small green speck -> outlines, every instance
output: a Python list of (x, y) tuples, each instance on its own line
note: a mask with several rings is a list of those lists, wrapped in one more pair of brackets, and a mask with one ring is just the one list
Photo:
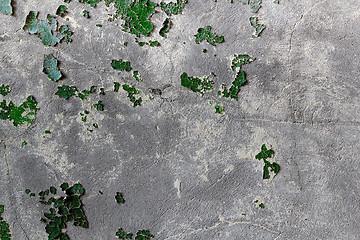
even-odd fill
[(103, 193), (100, 189), (99, 191), (99, 194), (102, 195), (103, 195)]
[(120, 87), (120, 83), (118, 82), (114, 82), (114, 92), (118, 92), (118, 91)]
[(27, 145), (28, 144), (27, 141), (23, 141), (21, 145), (23, 147)]
[(51, 134), (51, 131), (49, 130), (45, 130), (45, 134)]
[(95, 86), (91, 86), (90, 91), (90, 93), (92, 93), (96, 92), (97, 87)]
[(124, 199), (122, 194), (119, 192), (117, 192), (115, 196), (116, 202), (119, 204), (124, 204), (125, 203), (125, 199)]
[(218, 104), (216, 104), (215, 107), (216, 113), (221, 114), (225, 113), (224, 112), (224, 107)]
[(29, 189), (25, 189), (25, 193), (28, 194), (32, 191)]
[(100, 92), (99, 95), (105, 95), (105, 89), (104, 88), (100, 88)]
[(100, 24), (96, 24), (97, 27), (102, 27), (102, 25)]
[(83, 10), (83, 16), (86, 18), (90, 18), (89, 13), (87, 10)]

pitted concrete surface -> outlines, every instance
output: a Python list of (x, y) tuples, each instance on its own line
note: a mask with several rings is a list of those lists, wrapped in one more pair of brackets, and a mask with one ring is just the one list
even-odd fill
[[(86, 240), (116, 239), (115, 234), (118, 228), (135, 233), (139, 229), (149, 229), (159, 240), (218, 240), (259, 239), (263, 240), (360, 239), (359, 171), (360, 105), (359, 59), (360, 49), (359, 26), (360, 2), (355, 0), (280, 0), (280, 4), (274, 4), (272, 0), (263, 0), (262, 8), (256, 14), (251, 12), (250, 7), (235, 1), (188, 0), (182, 15), (172, 16), (172, 26), (165, 40), (158, 33), (166, 16), (158, 7), (151, 19), (155, 27), (149, 38), (141, 37), (140, 41), (159, 40), (161, 47), (137, 46), (135, 36), (121, 31), (121, 20), (107, 22), (108, 14), (114, 12), (114, 7), (107, 8), (101, 1), (95, 9), (74, 0), (67, 4), (69, 13), (63, 18), (57, 17), (61, 24), (68, 24), (73, 33), (71, 44), (62, 43), (54, 47), (45, 47), (37, 36), (28, 34), (22, 30), (28, 11), (39, 11), (39, 19), (45, 19), (47, 14), (55, 15), (57, 7), (64, 1), (13, 0), (14, 12), (12, 16), (0, 15), (0, 84), (10, 85), (12, 92), (1, 98), (19, 105), (29, 94), (34, 96), (40, 108), (32, 125), (15, 127), (10, 121), (0, 121), (0, 182), (1, 186), (0, 203), (6, 205), (3, 217), (9, 224), (13, 239), (47, 240), (45, 225), (39, 221), (48, 208), (24, 193), (26, 187), (36, 193), (52, 186), (58, 187), (62, 182), (79, 183), (87, 190), (81, 201), (90, 226), (87, 230), (67, 223), (67, 232), (71, 239)], [(253, 63), (243, 66), (248, 82), (240, 88), (239, 101), (217, 97), (217, 90), (223, 84), (230, 86), (236, 74), (231, 69), (231, 59), (234, 54), (248, 54), (257, 58)], [(254, 158), (264, 143), (275, 151), (275, 160), (282, 167), (277, 176), (270, 181), (262, 179), (263, 164)], [(210, 76), (215, 83), (213, 92), (201, 96), (180, 85), (180, 75), (184, 72), (192, 76)], [(66, 100), (54, 95), (61, 84), (75, 85), (80, 91), (94, 85), (105, 88), (105, 95), (93, 94), (85, 101), (75, 97)], [(42, 71), (44, 54), (52, 54), (59, 60), (59, 67), (64, 76), (59, 82), (53, 83)], [(142, 106), (133, 108), (124, 90), (113, 91), (113, 82), (132, 84), (145, 94)], [(204, 41), (200, 44), (195, 43), (197, 28), (211, 25), (214, 32), (225, 37), (225, 42), (213, 47)], [(122, 72), (111, 68), (111, 60), (120, 58), (131, 62), (133, 69), (140, 72), (143, 82), (136, 82), (130, 73)], [(259, 38), (252, 39), (253, 30), (249, 21), (250, 16), (256, 16), (267, 26)], [(79, 114), (99, 100), (103, 102), (105, 110), (101, 112), (91, 111), (88, 123), (84, 124)], [(114, 196), (116, 192), (122, 192), (126, 201), (123, 205), (116, 204)], [(225, 114), (216, 114), (211, 100), (224, 106)], [(94, 122), (100, 126), (92, 132), (86, 130)], [(83, 18), (82, 13), (86, 8), (90, 13), (91, 19)], [(257, 199), (265, 204), (264, 210), (253, 201)], [(28, 145), (21, 147), (22, 141), (27, 141)], [(49, 129), (51, 134), (43, 133)]]

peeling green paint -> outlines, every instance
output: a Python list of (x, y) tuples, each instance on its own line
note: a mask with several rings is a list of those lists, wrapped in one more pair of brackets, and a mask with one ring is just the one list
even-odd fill
[(48, 14), (46, 20), (38, 20), (37, 18), (38, 12), (34, 11), (29, 11), (31, 12), (27, 15), (25, 24), (23, 28), (24, 31), (30, 34), (36, 34), (42, 41), (45, 46), (55, 46), (57, 43), (65, 41), (66, 42), (72, 42), (71, 36), (72, 34), (67, 25), (63, 25), (58, 28), (58, 24), (56, 18)]
[(160, 3), (161, 10), (165, 12), (168, 16), (180, 14), (182, 14), (183, 9), (185, 5), (188, 1), (186, 0), (177, 0), (177, 2), (176, 3), (172, 2), (167, 3), (163, 2)]
[(252, 35), (253, 38), (255, 38), (259, 36), (266, 27), (264, 24), (259, 24), (258, 21), (258, 17), (250, 17), (250, 23), (253, 28), (255, 28), (255, 32)]
[(60, 187), (65, 192), (66, 196), (53, 196), (49, 197), (50, 194), (54, 195), (58, 192), (55, 187), (51, 187), (43, 191), (39, 192), (39, 202), (50, 207), (49, 212), (45, 212), (44, 215), (45, 218), (42, 218), (42, 222), (46, 224), (45, 229), (49, 240), (66, 240), (70, 239), (66, 232), (66, 222), (73, 222), (73, 226), (79, 226), (84, 228), (88, 228), (89, 226), (87, 219), (82, 207), (82, 203), (81, 198), (85, 193), (85, 189), (79, 183), (72, 185), (74, 186), (69, 187), (67, 183), (63, 183)]
[(124, 22), (121, 26), (123, 31), (129, 33), (134, 34), (139, 37), (141, 35), (148, 36), (154, 28), (154, 27), (150, 20), (151, 16), (155, 13), (155, 8), (157, 4), (148, 0), (133, 0), (135, 1), (127, 0), (105, 0), (106, 7), (107, 6), (114, 2), (114, 6), (117, 10), (115, 14), (108, 20), (113, 22), (116, 18), (120, 17)]
[(268, 158), (272, 158), (275, 152), (271, 149), (267, 149), (265, 144), (263, 144), (261, 148), (261, 151), (254, 157), (259, 160), (261, 160), (261, 158), (264, 162), (263, 175), (263, 179), (270, 179), (270, 171), (274, 172), (275, 176), (277, 175), (280, 170), (280, 168), (279, 164), (275, 163), (276, 162), (271, 163), (268, 161), (267, 160)]
[(4, 212), (4, 205), (0, 205), (0, 239), (3, 240), (11, 240), (10, 228), (9, 227), (8, 223), (5, 221), (4, 220), (2, 216), (1, 216)]
[(140, 106), (142, 102), (142, 98), (140, 96), (137, 100), (135, 96), (136, 95), (140, 95), (141, 93), (142, 92), (138, 90), (134, 87), (127, 84), (123, 84), (123, 90), (124, 90), (128, 92), (128, 96), (130, 100), (133, 104), (134, 107), (139, 106)]
[(111, 66), (115, 69), (122, 71), (126, 71), (128, 72), (132, 70), (131, 65), (132, 64), (128, 61), (124, 61), (121, 59), (117, 60), (112, 60)]
[(0, 119), (4, 120), (8, 120), (12, 121), (14, 126), (22, 125), (25, 123), (30, 124), (34, 122), (36, 113), (36, 112), (40, 109), (35, 106), (37, 106), (37, 102), (36, 102), (34, 97), (32, 96), (28, 96), (26, 100), (20, 106), (16, 106), (11, 100), (8, 105), (4, 99), (0, 104)]
[(181, 76), (181, 85), (192, 90), (193, 91), (201, 94), (204, 95), (204, 93), (209, 91), (213, 90), (213, 84), (215, 83), (206, 76), (201, 79), (197, 77), (188, 76), (187, 73), (184, 72)]
[(44, 55), (43, 67), (43, 71), (46, 75), (47, 73), (48, 78), (55, 82), (59, 80), (62, 76), (61, 72), (59, 70), (58, 66), (58, 62), (56, 58), (51, 54), (47, 54), (49, 55)]
[(0, 87), (0, 94), (4, 96), (5, 96), (11, 92), (10, 86), (9, 85), (5, 85), (3, 83)]
[(11, 15), (12, 13), (12, 11), (11, 0), (0, 0), (0, 13), (8, 15)]
[(75, 96), (75, 94), (77, 90), (75, 86), (74, 86), (63, 85), (58, 87), (58, 91), (55, 94), (59, 96), (61, 98), (67, 99), (71, 97), (71, 96)]
[(196, 44), (198, 44), (204, 40), (205, 40), (210, 44), (214, 46), (216, 46), (216, 43), (220, 43), (224, 42), (224, 37), (222, 36), (218, 36), (212, 32), (210, 31), (212, 30), (211, 26), (206, 26), (206, 27), (198, 29), (198, 33), (195, 35), (193, 35), (197, 38), (195, 40)]
[(162, 27), (159, 32), (159, 35), (165, 38), (167, 37), (166, 34), (168, 32), (169, 32), (171, 25), (171, 20), (170, 18), (166, 18), (163, 23)]

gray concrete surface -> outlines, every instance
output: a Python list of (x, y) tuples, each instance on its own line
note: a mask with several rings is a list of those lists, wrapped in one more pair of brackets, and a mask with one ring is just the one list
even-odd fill
[[(160, 12), (151, 17), (156, 29), (147, 40), (160, 40), (161, 48), (138, 47), (134, 42), (134, 36), (120, 31), (120, 21), (107, 23), (107, 14), (113, 10), (100, 3), (93, 9), (74, 0), (69, 4), (68, 24), (74, 33), (72, 44), (63, 43), (55, 47), (44, 47), (39, 38), (22, 30), (27, 13), (32, 10), (39, 11), (41, 20), (49, 13), (54, 15), (62, 1), (19, 0), (14, 3), (14, 16), (0, 15), (0, 82), (11, 86), (12, 92), (4, 98), (19, 103), (28, 95), (34, 95), (40, 108), (35, 123), (28, 127), (15, 127), (8, 121), (0, 121), (0, 182), (1, 186), (0, 203), (5, 205), (4, 219), (9, 223), (13, 239), (47, 239), (44, 227), (39, 221), (47, 207), (23, 193), (26, 188), (38, 192), (53, 185), (81, 183), (87, 191), (82, 199), (90, 227), (86, 229), (75, 227), (68, 223), (67, 231), (71, 239), (115, 239), (115, 233), (119, 227), (134, 232), (138, 229), (149, 229), (157, 239), (175, 240), (302, 239), (360, 239), (359, 170), (360, 107), (359, 86), (360, 46), (359, 29), (360, 1), (320, 0), (281, 0), (279, 6), (271, 0), (263, 0), (263, 6), (257, 14), (251, 12), (249, 6), (220, 0), (216, 4), (209, 0), (189, 0), (182, 15), (175, 16), (167, 39), (163, 39), (157, 34), (166, 16)], [(232, 55), (245, 53), (258, 59), (242, 68), (247, 74), (248, 84), (240, 89), (239, 101), (217, 98), (216, 91), (201, 97), (180, 85), (180, 76), (184, 71), (193, 76), (204, 76), (214, 72), (215, 91), (223, 82), (229, 86), (235, 77), (230, 67)], [(113, 93), (113, 81), (132, 83), (146, 94), (151, 94), (151, 89), (162, 89), (161, 95), (152, 94), (154, 99), (145, 101), (141, 107), (132, 108), (124, 91)], [(77, 98), (61, 99), (54, 94), (60, 84), (76, 85), (80, 90), (95, 85), (106, 88), (106, 96), (94, 95), (84, 102)], [(262, 180), (262, 163), (254, 158), (263, 143), (275, 150), (275, 160), (281, 167), (280, 173), (271, 181)], [(58, 83), (51, 82), (42, 71), (43, 55), (51, 53), (59, 60), (61, 72), (66, 76)], [(225, 42), (214, 47), (205, 42), (196, 45), (193, 37), (198, 28), (210, 24), (216, 33), (224, 35)], [(99, 124), (99, 129), (89, 133), (78, 115), (99, 99), (104, 102), (105, 112), (92, 112), (92, 119)], [(134, 69), (140, 72), (144, 81), (136, 84), (130, 74), (117, 71), (110, 67), (111, 60), (120, 58), (130, 61)], [(251, 39), (252, 30), (248, 18), (255, 15), (267, 26), (260, 38)], [(226, 112), (223, 116), (215, 113), (214, 105), (209, 104), (210, 99), (223, 104)], [(127, 202), (123, 205), (116, 204), (114, 197), (116, 191), (122, 192)], [(261, 199), (266, 206), (263, 210), (254, 203), (254, 199)], [(83, 9), (90, 11), (91, 19), (82, 18)], [(45, 129), (50, 129), (53, 134), (45, 135)], [(20, 147), (23, 140), (28, 142), (28, 146)], [(99, 23), (103, 24), (102, 29), (94, 26)], [(128, 48), (122, 45), (125, 41), (129, 42)], [(205, 48), (209, 51), (205, 54), (201, 51)]]

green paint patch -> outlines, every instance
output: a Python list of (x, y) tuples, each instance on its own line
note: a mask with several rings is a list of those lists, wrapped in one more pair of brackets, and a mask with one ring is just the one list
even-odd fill
[(133, 73), (133, 77), (137, 80), (136, 81), (140, 82), (144, 80), (142, 79), (139, 72), (138, 71), (134, 71)]
[(0, 13), (8, 15), (11, 15), (12, 13), (12, 11), (11, 0), (0, 0)]
[(45, 134), (51, 134), (51, 131), (49, 130), (45, 130)]
[(188, 1), (186, 0), (177, 0), (177, 2), (176, 3), (172, 2), (167, 3), (163, 2), (160, 3), (161, 10), (167, 14), (168, 16), (182, 14), (183, 9), (185, 5)]
[[(257, 13), (261, 7), (262, 1), (263, 0), (241, 0), (239, 1), (245, 5), (250, 5), (251, 10), (253, 13)], [(276, 1), (278, 0), (274, 0)]]
[(225, 111), (223, 106), (222, 105), (216, 104), (215, 107), (216, 113), (221, 114), (223, 114)]
[[(149, 230), (138, 230), (136, 236), (135, 235), (135, 240), (150, 240), (155, 237), (153, 234), (151, 234)], [(133, 233), (127, 233), (121, 228), (119, 228), (115, 235), (120, 239), (133, 239)]]
[(115, 14), (108, 20), (113, 22), (116, 18), (120, 17), (124, 22), (121, 26), (123, 31), (132, 34), (134, 34), (139, 37), (141, 36), (139, 35), (148, 36), (154, 28), (153, 24), (150, 21), (151, 16), (155, 13), (155, 8), (157, 4), (148, 0), (105, 0), (106, 7), (113, 3), (117, 10)]
[(119, 228), (115, 235), (117, 237), (120, 239), (133, 239), (133, 234), (131, 233), (127, 233), (121, 228)]
[(268, 158), (272, 158), (275, 152), (271, 149), (267, 149), (265, 144), (263, 144), (261, 148), (261, 152), (260, 152), (254, 157), (259, 160), (261, 160), (261, 158), (264, 162), (263, 175), (263, 179), (270, 179), (270, 172), (273, 172), (275, 175), (276, 176), (280, 170), (280, 165), (275, 162), (271, 163), (268, 161), (267, 160)]
[(238, 71), (239, 68), (240, 70), (242, 66), (249, 63), (253, 62), (256, 58), (253, 57), (248, 55), (234, 55), (234, 58), (232, 60), (232, 65), (231, 67), (233, 71)]
[(118, 92), (120, 87), (120, 83), (118, 82), (114, 82), (114, 92)]
[(10, 86), (9, 85), (5, 85), (3, 83), (0, 87), (0, 94), (4, 96), (5, 96), (11, 92)]
[(152, 234), (151, 234), (149, 230), (138, 230), (137, 234), (135, 238), (135, 240), (151, 240), (149, 239), (156, 237)]
[(43, 67), (43, 71), (46, 75), (47, 73), (48, 78), (55, 82), (59, 80), (62, 76), (61, 72), (59, 70), (58, 66), (58, 62), (56, 58), (51, 54), (47, 55), (44, 55)]
[(166, 18), (163, 23), (162, 27), (159, 32), (159, 35), (165, 38), (167, 37), (166, 34), (167, 33), (169, 32), (171, 25), (171, 20), (170, 18)]
[(222, 90), (218, 91), (218, 95), (226, 98), (230, 98), (229, 97), (233, 99), (238, 100), (238, 94), (240, 91), (240, 87), (246, 83), (245, 72), (244, 73), (241, 69), (237, 74), (235, 79), (232, 83), (232, 85), (229, 90), (225, 85), (222, 85)]
[(3, 220), (3, 217), (1, 216), (4, 212), (4, 205), (0, 205), (0, 239), (3, 240), (11, 240), (11, 236), (9, 226), (7, 222)]
[(77, 95), (80, 99), (85, 100), (88, 98), (90, 91), (86, 90), (82, 90), (84, 91), (78, 93), (78, 95)]
[(112, 60), (111, 66), (115, 69), (122, 71), (126, 71), (128, 72), (132, 70), (131, 65), (132, 64), (128, 61), (124, 61), (121, 59), (117, 60)]
[(23, 147), (27, 145), (28, 144), (27, 141), (24, 140), (21, 145), (21, 147)]
[(77, 91), (76, 87), (74, 86), (63, 85), (60, 87), (59, 85), (58, 90), (55, 94), (59, 96), (61, 98), (67, 99), (73, 96), (75, 96), (75, 94)]
[(57, 15), (62, 17), (65, 16), (65, 15), (67, 11), (67, 7), (64, 5), (60, 5), (57, 10), (56, 13)]
[(271, 149), (267, 149), (265, 144), (263, 144), (261, 148), (261, 150), (255, 157), (256, 159), (261, 160), (261, 159), (266, 160), (267, 158), (271, 158), (274, 154), (275, 152)]
[(37, 102), (35, 100), (33, 96), (28, 96), (26, 100), (20, 106), (16, 106), (11, 100), (8, 105), (4, 99), (0, 104), (0, 119), (4, 120), (8, 120), (12, 121), (14, 126), (22, 125), (25, 123), (30, 124), (34, 122), (36, 113), (36, 112), (40, 109), (35, 106), (37, 106)]
[(96, 92), (97, 87), (95, 86), (91, 86), (90, 91), (90, 93), (92, 93)]
[[(67, 183), (63, 183), (60, 187), (65, 194), (65, 196), (55, 196), (58, 190), (54, 187), (51, 187), (43, 191), (39, 192), (39, 202), (50, 207), (49, 212), (45, 212), (44, 215), (45, 218), (42, 218), (42, 222), (46, 224), (45, 229), (49, 240), (57, 239), (62, 240), (70, 239), (66, 232), (66, 226), (67, 222), (73, 222), (73, 226), (79, 226), (84, 228), (88, 228), (89, 226), (87, 219), (82, 207), (83, 205), (81, 199), (85, 192), (85, 189), (79, 184), (75, 184), (70, 187)], [(50, 194), (53, 195), (50, 198)]]
[(253, 38), (255, 38), (259, 36), (260, 36), (260, 35), (265, 28), (266, 28), (264, 24), (259, 24), (258, 21), (258, 17), (250, 17), (250, 23), (253, 28), (255, 28), (255, 32), (252, 35)]
[(87, 116), (90, 112), (86, 110), (85, 109), (84, 113), (80, 113), (80, 114), (82, 118), (81, 119), (83, 123), (84, 121), (84, 124), (87, 120)]
[(148, 42), (141, 42), (137, 39), (139, 38), (135, 38), (135, 42), (140, 46), (143, 46), (147, 45), (151, 47), (155, 47), (160, 46), (160, 43), (157, 41), (151, 41), (151, 40)]
[(36, 34), (42, 41), (45, 46), (54, 46), (60, 42), (68, 42), (68, 43), (72, 41), (71, 36), (72, 34), (67, 25), (63, 25), (58, 28), (58, 24), (56, 18), (48, 14), (46, 20), (38, 20), (37, 18), (38, 12), (34, 11), (30, 11), (30, 12), (26, 18), (25, 24), (23, 28), (24, 31), (30, 34)]
[(83, 16), (86, 18), (90, 18), (89, 14), (90, 13), (86, 10), (83, 11)]
[(246, 64), (250, 63), (255, 60), (255, 58), (248, 55), (235, 55), (233, 59), (232, 60), (232, 65), (231, 67), (233, 71), (237, 71), (237, 73), (235, 79), (232, 83), (231, 87), (228, 89), (223, 83), (222, 88), (219, 92), (218, 90), (218, 95), (227, 98), (231, 98), (237, 100), (238, 100), (238, 94), (240, 91), (240, 87), (244, 85), (247, 81), (245, 72), (241, 70), (242, 66)]
[(93, 104), (94, 109), (96, 109), (98, 111), (104, 111), (104, 104), (103, 106), (102, 101), (99, 100), (96, 104)]
[(122, 86), (124, 91), (128, 92), (128, 96), (130, 100), (130, 102), (132, 102), (134, 107), (139, 106), (140, 106), (142, 102), (142, 98), (141, 97), (137, 98), (136, 99), (136, 95), (140, 95), (141, 93), (141, 91), (136, 89), (136, 88), (127, 84), (123, 84)]
[(118, 192), (116, 192), (115, 199), (118, 204), (124, 204), (125, 203), (125, 199), (123, 197), (122, 193)]
[(215, 83), (206, 76), (203, 77), (203, 79), (197, 77), (189, 76), (184, 72), (181, 76), (181, 85), (193, 91), (201, 94), (202, 96), (206, 92), (213, 90), (213, 85)]
[(105, 95), (105, 89), (104, 88), (100, 88), (100, 92), (99, 95)]
[(224, 42), (224, 37), (222, 36), (217, 36), (215, 33), (211, 32), (211, 26), (206, 26), (206, 27), (198, 29), (198, 33), (195, 35), (193, 35), (197, 38), (195, 40), (196, 44), (198, 44), (204, 40), (205, 40), (210, 44), (214, 46), (216, 46), (216, 43), (220, 43)]

